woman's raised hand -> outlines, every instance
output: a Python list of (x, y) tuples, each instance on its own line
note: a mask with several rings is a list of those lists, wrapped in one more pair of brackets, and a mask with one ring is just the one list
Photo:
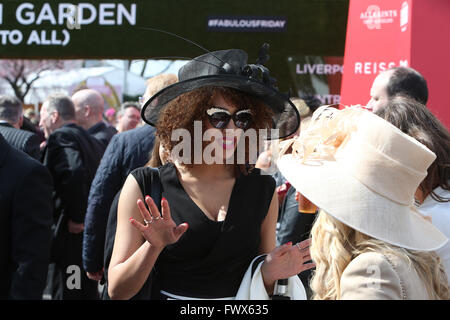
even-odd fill
[(268, 254), (262, 266), (261, 271), (262, 271), (265, 283), (273, 283), (275, 280), (288, 278), (309, 269), (315, 267), (315, 263), (305, 263), (311, 260), (309, 249), (311, 239), (307, 239), (294, 245), (290, 242), (284, 245), (277, 247)]
[(188, 223), (183, 223), (177, 226), (171, 217), (169, 205), (167, 200), (164, 197), (161, 202), (161, 214), (152, 198), (146, 195), (145, 200), (148, 206), (149, 210), (145, 206), (144, 202), (140, 199), (137, 200), (137, 204), (140, 212), (144, 220), (144, 224), (130, 217), (131, 224), (142, 233), (143, 236), (153, 247), (162, 249), (169, 244), (175, 243), (188, 228)]

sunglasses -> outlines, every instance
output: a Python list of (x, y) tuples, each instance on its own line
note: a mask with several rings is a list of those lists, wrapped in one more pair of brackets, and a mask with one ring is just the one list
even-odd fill
[(210, 123), (213, 127), (218, 129), (222, 129), (226, 128), (231, 118), (237, 128), (245, 130), (249, 128), (253, 119), (251, 111), (248, 109), (240, 110), (232, 114), (227, 110), (223, 108), (217, 107), (210, 107), (206, 112)]

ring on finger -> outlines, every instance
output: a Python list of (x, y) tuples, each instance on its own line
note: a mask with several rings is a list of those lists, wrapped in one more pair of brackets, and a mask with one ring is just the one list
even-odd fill
[(305, 250), (306, 248), (307, 250), (307, 247), (303, 248), (300, 247), (300, 243), (296, 243), (296, 247), (297, 247), (299, 251), (303, 253)]
[(161, 218), (163, 217), (159, 216), (152, 219), (156, 220), (163, 219)]
[(149, 220), (144, 219), (145, 225), (147, 225), (153, 222), (153, 219)]

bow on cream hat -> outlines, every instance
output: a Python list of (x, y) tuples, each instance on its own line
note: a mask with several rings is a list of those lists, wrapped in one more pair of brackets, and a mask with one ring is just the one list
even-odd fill
[(359, 107), (351, 107), (340, 110), (322, 107), (315, 112), (308, 130), (292, 143), (293, 153), (280, 156), (277, 162), (280, 171), (295, 188), (320, 208), (343, 223), (367, 235), (394, 245), (413, 250), (432, 251), (444, 245), (448, 240), (439, 230), (421, 216), (414, 206), (414, 193), (427, 174), (427, 169), (436, 158), (435, 154), (420, 143), (391, 124), (370, 112)]

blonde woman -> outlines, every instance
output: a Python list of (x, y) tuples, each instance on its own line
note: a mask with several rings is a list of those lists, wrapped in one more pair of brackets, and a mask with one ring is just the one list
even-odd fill
[(292, 154), (282, 156), (277, 162), (280, 170), (298, 191), (321, 208), (312, 230), (311, 256), (316, 268), (311, 284), (314, 299), (449, 299), (449, 290), (445, 272), (439, 258), (434, 251), (445, 245), (449, 240), (414, 208), (414, 197), (415, 191), (427, 174), (427, 169), (437, 157), (428, 148), (379, 117), (361, 108), (347, 108), (341, 111), (320, 108), (314, 115), (307, 132), (301, 138), (294, 141)]
[(317, 266), (310, 285), (314, 293), (313, 299), (388, 299), (392, 300), (401, 299), (449, 299), (449, 292), (445, 274), (439, 258), (434, 252), (428, 252), (406, 249), (369, 236), (350, 227), (321, 210), (311, 233), (313, 240), (311, 250), (311, 255)]
[[(410, 98), (401, 96), (397, 96), (390, 100), (386, 106), (374, 113), (376, 114), (426, 146), (436, 154), (437, 158), (429, 168), (427, 177), (423, 180), (415, 195), (416, 204), (421, 212), (429, 218), (434, 225), (448, 237), (450, 237), (450, 132), (431, 112), (426, 106)], [(446, 245), (435, 252), (440, 256), (448, 277), (450, 274), (450, 242)]]

